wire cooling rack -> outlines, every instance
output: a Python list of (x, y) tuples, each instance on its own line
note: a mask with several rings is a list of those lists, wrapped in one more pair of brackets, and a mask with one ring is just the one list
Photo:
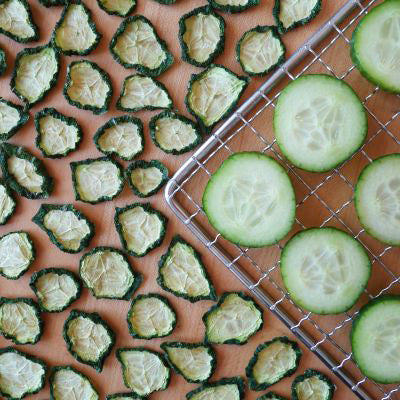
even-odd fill
[[(353, 201), (353, 190), (358, 176), (363, 167), (379, 156), (399, 151), (400, 116), (400, 97), (385, 93), (365, 80), (354, 67), (349, 54), (351, 35), (359, 20), (373, 7), (379, 4), (379, 0), (350, 0), (324, 25), (278, 70), (218, 129), (210, 137), (176, 173), (165, 189), (166, 201), (177, 216), (238, 279), (327, 365), (343, 380), (360, 399), (391, 399), (400, 398), (400, 386), (376, 384), (364, 376), (353, 361), (348, 337), (352, 322), (360, 307), (369, 300), (384, 293), (399, 293), (400, 249), (385, 246), (367, 235), (360, 225), (356, 216)], [(335, 226), (348, 232), (364, 245), (372, 260), (373, 270), (369, 286), (355, 307), (347, 313), (335, 316), (320, 316), (305, 312), (294, 304), (285, 290), (279, 272), (279, 257), (284, 241), (272, 247), (261, 249), (240, 248), (224, 240), (209, 224), (201, 207), (201, 196), (208, 179), (226, 157), (235, 152), (244, 150), (261, 151), (275, 158), (285, 167), (293, 182), (298, 200), (296, 226), (293, 232), (313, 226)], [(306, 73), (327, 73), (344, 80), (352, 86), (361, 98), (369, 118), (369, 131), (366, 143), (352, 158), (328, 174), (317, 174), (307, 173), (291, 166), (281, 154), (274, 138), (272, 126), (273, 111), (281, 90), (289, 82)]]

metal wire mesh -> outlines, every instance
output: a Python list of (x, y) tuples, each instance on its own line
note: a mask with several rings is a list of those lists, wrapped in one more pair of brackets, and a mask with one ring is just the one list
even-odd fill
[[(400, 97), (385, 93), (362, 78), (352, 63), (349, 54), (349, 45), (352, 32), (362, 16), (381, 1), (378, 0), (351, 0), (314, 35), (239, 108), (193, 155), (177, 172), (167, 185), (165, 195), (167, 202), (177, 216), (236, 277), (326, 364), (362, 399), (391, 399), (400, 398), (400, 386), (376, 384), (362, 374), (353, 361), (348, 336), (352, 322), (360, 307), (369, 300), (384, 293), (399, 291), (400, 276), (396, 266), (400, 253), (399, 249), (383, 245), (366, 234), (359, 223), (354, 210), (353, 197), (354, 185), (362, 168), (380, 155), (398, 152), (399, 139), (396, 135), (400, 127)], [(277, 159), (286, 169), (294, 184), (298, 201), (295, 231), (313, 226), (336, 226), (348, 232), (362, 243), (371, 257), (373, 270), (369, 286), (355, 307), (347, 313), (336, 316), (320, 316), (305, 312), (294, 304), (285, 290), (279, 274), (279, 255), (284, 243), (265, 249), (255, 249), (241, 248), (226, 241), (209, 225), (201, 207), (201, 196), (204, 187), (211, 175), (229, 154), (245, 150), (261, 151)], [(272, 114), (281, 90), (289, 82), (306, 73), (328, 73), (351, 84), (359, 95), (368, 114), (369, 130), (367, 141), (360, 150), (342, 165), (327, 174), (310, 174), (291, 166), (281, 154), (272, 133)]]

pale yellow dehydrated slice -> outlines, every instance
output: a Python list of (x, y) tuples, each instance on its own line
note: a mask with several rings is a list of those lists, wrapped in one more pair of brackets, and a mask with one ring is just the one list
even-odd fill
[(239, 387), (235, 384), (225, 384), (221, 385), (212, 387), (207, 387), (203, 390), (197, 393), (190, 397), (190, 400), (240, 400), (241, 396), (240, 395)]
[(133, 169), (130, 175), (130, 179), (132, 183), (138, 190), (138, 191), (144, 195), (146, 195), (154, 190), (159, 187), (163, 180), (164, 176), (162, 172), (159, 168), (155, 167), (151, 167), (149, 168), (137, 168)]
[(8, 192), (4, 184), (0, 181), (0, 225), (5, 223), (13, 212), (15, 208), (16, 203), (15, 202)]
[(19, 125), (20, 121), (20, 113), (16, 107), (13, 107), (5, 102), (0, 100), (0, 137), (6, 134), (12, 130)]
[(297, 383), (295, 389), (297, 396), (297, 400), (305, 400), (312, 399), (323, 400), (330, 399), (330, 385), (325, 381), (321, 379), (317, 376), (313, 376), (308, 378), (301, 382)]
[(20, 158), (13, 154), (7, 161), (8, 172), (14, 177), (18, 184), (25, 188), (30, 192), (35, 193), (41, 193), (44, 180), (43, 176), (37, 173), (34, 164), (30, 161), (23, 158)]
[(136, 0), (98, 0), (103, 8), (108, 12), (114, 14), (114, 13), (119, 15), (120, 16), (125, 16), (132, 10), (136, 3)]
[(236, 7), (241, 6), (245, 6), (248, 4), (249, 0), (214, 0), (215, 2), (216, 3), (222, 6), (234, 6)]
[(320, 0), (280, 0), (280, 8), (279, 19), (285, 29), (289, 28), (295, 23), (304, 19), (308, 19), (317, 5)]

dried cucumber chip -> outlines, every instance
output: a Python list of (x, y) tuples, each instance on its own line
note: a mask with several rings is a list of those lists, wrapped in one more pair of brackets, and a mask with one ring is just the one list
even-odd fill
[(294, 380), (292, 384), (292, 400), (304, 400), (316, 398), (322, 400), (330, 400), (333, 398), (335, 387), (327, 376), (317, 371), (312, 369), (307, 369), (303, 375), (297, 376)]
[(166, 5), (170, 5), (176, 2), (176, 0), (154, 0), (161, 4)]
[(260, 0), (208, 0), (211, 6), (212, 7), (223, 12), (236, 13), (244, 11), (259, 4)]
[(7, 140), (13, 136), (29, 119), (29, 114), (24, 108), (19, 105), (15, 104), (0, 97), (0, 141)]
[(97, 0), (99, 7), (109, 14), (112, 15), (116, 15), (121, 17), (125, 17), (135, 10), (136, 6), (136, 0)]
[(7, 68), (7, 64), (6, 55), (3, 49), (1, 47), (0, 49), (0, 76), (4, 74)]
[(12, 194), (4, 182), (0, 178), (0, 225), (6, 224), (13, 214), (15, 212), (16, 204), (15, 200)]
[(232, 378), (224, 378), (218, 381), (210, 383), (206, 383), (191, 392), (187, 393), (186, 398), (188, 400), (219, 400), (223, 399), (236, 400), (240, 400), (244, 399), (244, 382), (242, 378), (238, 377), (234, 377)]
[(287, 399), (279, 395), (274, 392), (269, 392), (258, 398), (256, 399), (259, 400), (287, 400)]
[(39, 0), (39, 1), (43, 6), (48, 7), (57, 6), (66, 5), (68, 1), (69, 0)]
[(140, 397), (134, 394), (130, 393), (114, 393), (116, 394), (108, 395), (106, 396), (106, 400), (142, 400), (142, 397)]

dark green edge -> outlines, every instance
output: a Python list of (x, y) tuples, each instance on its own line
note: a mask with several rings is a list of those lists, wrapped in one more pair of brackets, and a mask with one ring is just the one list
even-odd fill
[[(172, 333), (175, 328), (177, 324), (177, 316), (176, 312), (172, 306), (167, 298), (159, 294), (155, 293), (149, 293), (147, 294), (142, 294), (137, 296), (133, 299), (129, 310), (127, 316), (128, 329), (131, 336), (138, 339), (142, 339), (149, 340), (155, 338), (160, 338), (168, 336)], [(144, 299), (148, 299), (149, 298), (156, 298), (165, 304), (169, 308), (172, 313), (174, 317), (174, 321), (172, 322), (170, 330), (166, 334), (162, 335), (157, 335), (157, 334), (149, 336), (143, 336), (135, 332), (130, 321), (134, 305), (138, 302)]]
[[(116, 350), (116, 357), (121, 365), (123, 380), (125, 385), (128, 389), (133, 390), (129, 386), (126, 379), (124, 371), (125, 371), (125, 366), (121, 357), (121, 353), (129, 351), (137, 351), (150, 353), (158, 357), (161, 362), (165, 367), (167, 371), (167, 376), (165, 381), (165, 385), (161, 388), (148, 394), (150, 394), (158, 391), (162, 391), (167, 389), (169, 385), (171, 378), (171, 372), (167, 362), (166, 361), (164, 354), (141, 346), (142, 347), (126, 347), (120, 348)], [(132, 394), (140, 396), (136, 392), (132, 391)]]
[[(50, 267), (52, 268), (45, 268), (38, 271), (34, 273), (31, 277), (29, 285), (36, 296), (40, 309), (44, 312), (52, 313), (61, 312), (68, 308), (70, 305), (80, 297), (82, 290), (82, 285), (80, 281), (75, 274), (71, 271), (64, 268), (56, 268)], [(45, 307), (37, 294), (38, 292), (36, 287), (36, 283), (39, 278), (49, 273), (53, 273), (59, 275), (68, 275), (74, 282), (77, 288), (77, 292), (75, 296), (70, 299), (63, 307), (56, 310), (50, 310)]]
[(171, 5), (175, 3), (177, 1), (175, 0), (154, 0), (157, 2), (164, 5)]
[[(293, 341), (288, 339), (288, 337), (285, 336), (281, 337), (277, 337), (271, 340), (258, 345), (253, 356), (250, 360), (246, 368), (246, 375), (248, 379), (250, 389), (256, 391), (260, 391), (265, 390), (274, 384), (280, 381), (285, 378), (290, 376), (294, 374), (298, 367), (302, 353), (297, 343)], [(266, 382), (262, 383), (258, 383), (253, 374), (253, 369), (258, 360), (258, 354), (265, 349), (271, 345), (276, 342), (280, 342), (284, 344), (290, 345), (291, 349), (295, 352), (296, 358), (294, 367), (288, 370), (277, 380), (271, 383)]]
[(90, 379), (85, 375), (70, 365), (66, 365), (64, 366), (56, 366), (51, 368), (51, 374), (49, 378), (50, 392), (50, 399), (53, 400), (57, 400), (54, 394), (53, 384), (55, 376), (55, 375), (58, 371), (67, 369), (72, 371), (78, 375), (80, 375), (82, 379), (86, 380), (89, 384), (94, 392), (98, 395), (96, 400), (100, 399), (100, 397), (97, 390), (96, 389), (93, 385)]
[(20, 297), (16, 298), (12, 298), (0, 297), (0, 308), (5, 304), (9, 304), (24, 303), (33, 308), (36, 317), (38, 322), (39, 330), (38, 334), (34, 337), (32, 341), (26, 342), (21, 342), (12, 335), (7, 334), (1, 330), (1, 326), (0, 331), (4, 338), (12, 340), (13, 343), (17, 345), (32, 345), (38, 343), (43, 333), (43, 329), (44, 323), (41, 317), (40, 311), (41, 312), (40, 308), (36, 302), (30, 298), (24, 298)]
[(296, 386), (303, 381), (314, 376), (328, 384), (329, 390), (328, 395), (325, 400), (331, 400), (333, 397), (335, 389), (335, 387), (331, 381), (327, 376), (323, 374), (318, 371), (311, 369), (307, 369), (303, 375), (300, 375), (295, 378), (292, 384), (292, 400), (299, 400), (296, 390)]
[(3, 225), (5, 225), (13, 215), (15, 211), (16, 207), (16, 201), (12, 193), (9, 189), (5, 182), (0, 178), (0, 186), (3, 186), (5, 190), (6, 195), (10, 197), (14, 203), (12, 208), (10, 212), (5, 218), (3, 221), (0, 221), (0, 226)]
[(69, 0), (39, 0), (39, 1), (43, 6), (48, 7), (57, 6), (66, 5), (68, 1)]
[[(152, 250), (161, 245), (165, 236), (168, 220), (161, 212), (155, 209), (148, 203), (135, 203), (121, 208), (117, 207), (115, 208), (114, 223), (120, 239), (124, 249), (129, 255), (137, 257), (142, 257), (149, 253)], [(157, 215), (161, 222), (161, 230), (159, 238), (152, 244), (148, 247), (144, 253), (139, 254), (133, 251), (128, 249), (126, 241), (123, 234), (123, 229), (121, 224), (119, 221), (119, 216), (123, 213), (136, 207), (140, 207), (144, 209), (148, 213)]]
[[(247, 31), (243, 34), (239, 40), (236, 45), (236, 58), (241, 66), (242, 70), (250, 76), (263, 76), (276, 69), (280, 66), (285, 62), (285, 58), (286, 48), (279, 34), (278, 30), (276, 26), (269, 26), (267, 25), (263, 26), (257, 25), (256, 27)], [(261, 72), (252, 72), (247, 70), (240, 57), (241, 45), (247, 34), (254, 32), (261, 33), (269, 32), (267, 31), (271, 31), (273, 37), (279, 41), (281, 50), (282, 50), (282, 54), (276, 63), (267, 69)]]
[[(247, 295), (243, 292), (225, 292), (220, 298), (217, 304), (213, 305), (203, 316), (202, 319), (205, 326), (205, 336), (204, 341), (208, 344), (224, 344), (245, 345), (250, 338), (263, 328), (264, 322), (263, 311), (261, 307), (255, 302), (253, 298)], [(252, 302), (255, 308), (260, 312), (261, 316), (261, 323), (257, 330), (253, 332), (242, 342), (236, 339), (230, 339), (221, 343), (215, 343), (209, 340), (207, 330), (207, 319), (210, 314), (219, 309), (222, 304), (225, 300), (225, 298), (233, 294), (234, 294), (242, 298), (243, 300)]]
[(3, 49), (0, 48), (0, 75), (3, 75), (5, 72), (7, 68), (7, 64), (6, 55)]
[[(185, 380), (190, 383), (202, 383), (207, 382), (210, 377), (212, 376), (215, 371), (217, 363), (216, 358), (216, 354), (213, 348), (209, 344), (201, 343), (172, 342), (165, 342), (160, 345), (161, 349), (165, 352), (165, 356), (171, 368), (178, 374), (184, 377)], [(187, 377), (179, 368), (179, 367), (172, 362), (169, 357), (166, 348), (177, 348), (194, 349), (202, 347), (206, 349), (211, 358), (210, 369), (209, 373), (206, 379), (202, 380), (194, 380)]]
[(287, 399), (281, 396), (274, 392), (269, 392), (265, 394), (258, 398), (256, 399), (259, 400), (269, 400), (267, 399), (276, 400), (287, 400)]
[(240, 377), (234, 377), (230, 378), (223, 378), (217, 381), (209, 383), (206, 383), (196, 389), (191, 391), (186, 394), (186, 399), (189, 400), (197, 394), (208, 388), (216, 387), (224, 385), (230, 385), (234, 384), (237, 385), (239, 392), (240, 396), (239, 399), (242, 400), (244, 399), (244, 380)]
[[(199, 128), (197, 124), (191, 120), (181, 115), (168, 110), (166, 110), (151, 118), (150, 123), (149, 121), (150, 136), (154, 144), (164, 152), (168, 154), (179, 155), (183, 154), (190, 151), (196, 147), (200, 144), (202, 140), (202, 136)], [(162, 118), (166, 118), (177, 119), (186, 124), (191, 126), (194, 130), (196, 134), (196, 140), (191, 144), (187, 146), (180, 150), (174, 150), (176, 149), (168, 150), (164, 149), (159, 143), (156, 138), (157, 121)]]
[[(86, 203), (93, 204), (97, 204), (106, 201), (112, 201), (115, 197), (119, 195), (123, 188), (124, 184), (124, 178), (122, 169), (120, 165), (116, 161), (109, 157), (105, 156), (103, 157), (95, 158), (91, 158), (79, 161), (71, 162), (70, 166), (72, 173), (72, 179), (75, 196), (75, 199)], [(120, 177), (120, 187), (114, 195), (110, 196), (103, 196), (94, 201), (90, 201), (81, 199), (80, 195), (77, 189), (77, 183), (75, 173), (78, 166), (86, 164), (90, 164), (97, 161), (105, 161), (110, 162), (115, 165), (118, 169)]]
[[(70, 353), (77, 361), (90, 366), (96, 370), (97, 372), (101, 373), (105, 360), (110, 353), (115, 343), (115, 334), (108, 325), (99, 314), (95, 312), (89, 313), (75, 309), (73, 309), (70, 313), (64, 324), (63, 329), (63, 336), (65, 341), (67, 345), (67, 348)], [(105, 328), (110, 338), (111, 342), (107, 349), (100, 355), (99, 360), (95, 362), (82, 359), (73, 349), (73, 344), (69, 337), (67, 333), (69, 322), (79, 317), (81, 317), (89, 319), (96, 324), (100, 324)]]
[[(53, 189), (53, 179), (48, 174), (41, 160), (36, 157), (20, 146), (13, 145), (8, 143), (2, 143), (0, 146), (0, 164), (3, 175), (3, 179), (9, 186), (13, 190), (22, 196), (31, 199), (41, 199), (49, 197)], [(32, 163), (36, 172), (43, 177), (42, 191), (37, 193), (33, 193), (19, 184), (8, 171), (7, 161), (11, 154), (26, 160)]]
[[(135, 195), (142, 198), (146, 198), (151, 196), (157, 193), (161, 188), (168, 180), (168, 176), (169, 172), (166, 166), (161, 162), (157, 160), (146, 161), (144, 160), (138, 160), (131, 163), (125, 171), (125, 176), (131, 189)], [(162, 173), (162, 177), (161, 181), (158, 186), (148, 193), (144, 194), (134, 185), (131, 179), (131, 175), (132, 171), (139, 168), (142, 169), (152, 168), (153, 167), (157, 168)]]
[[(134, 75), (127, 76), (124, 80), (120, 93), (119, 97), (116, 104), (116, 108), (121, 111), (134, 112), (143, 111), (148, 110), (146, 111), (161, 110), (159, 109), (171, 110), (173, 107), (173, 102), (171, 97), (167, 89), (164, 84), (152, 77), (141, 74), (132, 74)], [(144, 78), (148, 78), (152, 80), (155, 85), (165, 92), (168, 98), (170, 103), (168, 107), (161, 107), (149, 105), (141, 107), (129, 108), (122, 107), (121, 100), (124, 96), (125, 88), (127, 80), (137, 76)]]
[[(53, 30), (51, 41), (52, 45), (56, 48), (63, 54), (68, 56), (75, 55), (83, 56), (87, 55), (93, 51), (97, 46), (102, 37), (102, 34), (98, 32), (95, 24), (93, 19), (91, 10), (80, 0), (69, 0), (64, 9), (60, 17)], [(68, 11), (70, 5), (81, 5), (88, 18), (88, 24), (92, 30), (95, 35), (95, 40), (90, 46), (90, 47), (83, 51), (71, 50), (64, 50), (57, 44), (56, 39), (56, 32), (61, 26), (64, 21), (66, 15)]]
[[(134, 159), (134, 158), (142, 153), (144, 149), (144, 141), (143, 124), (141, 120), (132, 116), (128, 115), (124, 115), (119, 117), (114, 117), (109, 120), (97, 130), (93, 138), (96, 148), (101, 152), (106, 155), (115, 155), (126, 161), (130, 161)], [(135, 124), (138, 128), (138, 133), (141, 139), (141, 150), (137, 153), (130, 157), (125, 157), (114, 151), (106, 151), (102, 149), (99, 144), (99, 140), (105, 131), (110, 128), (114, 126), (125, 122), (129, 122)]]
[[(113, 36), (111, 40), (109, 45), (109, 49), (114, 60), (121, 64), (125, 68), (129, 69), (134, 68), (141, 73), (152, 77), (156, 77), (160, 75), (171, 66), (174, 60), (173, 55), (169, 51), (166, 42), (160, 38), (156, 31), (152, 22), (142, 15), (133, 15), (135, 16), (128, 17), (124, 19)], [(123, 61), (119, 55), (114, 51), (114, 47), (119, 37), (124, 34), (127, 25), (136, 21), (139, 20), (149, 25), (150, 26), (157, 41), (161, 47), (166, 56), (165, 60), (161, 63), (159, 67), (152, 69), (148, 68), (141, 64), (133, 64)]]
[(252, 7), (259, 5), (260, 0), (248, 0), (246, 5), (240, 5), (236, 6), (232, 5), (222, 5), (218, 3), (214, 0), (208, 0), (209, 3), (211, 7), (220, 11), (230, 13), (239, 13), (244, 11)]
[(145, 398), (137, 395), (133, 393), (114, 393), (116, 394), (111, 394), (106, 396), (106, 400), (112, 400), (118, 398), (125, 398), (133, 400), (145, 400)]
[[(84, 287), (86, 287), (96, 299), (101, 299), (124, 300), (129, 301), (132, 296), (140, 286), (143, 280), (142, 275), (135, 271), (126, 255), (118, 249), (111, 247), (104, 246), (100, 246), (94, 248), (89, 252), (83, 255), (80, 260), (79, 265), (79, 274), (82, 280)], [(122, 256), (124, 260), (128, 265), (131, 272), (134, 277), (134, 280), (131, 286), (123, 297), (114, 297), (98, 296), (93, 289), (87, 285), (85, 281), (81, 276), (81, 267), (83, 262), (85, 258), (91, 255), (101, 251), (108, 251), (117, 253)]]
[[(49, 44), (32, 48), (26, 48), (18, 53), (16, 56), (15, 63), (10, 83), (10, 87), (13, 93), (24, 102), (25, 102), (28, 109), (43, 100), (46, 96), (53, 88), (56, 85), (59, 74), (60, 68), (60, 55), (57, 49)], [(57, 69), (49, 83), (49, 88), (44, 90), (40, 95), (35, 101), (31, 102), (20, 93), (18, 91), (16, 87), (16, 83), (17, 73), (21, 59), (27, 55), (36, 54), (46, 49), (52, 49), (54, 53), (55, 60), (57, 65)]]
[[(185, 62), (189, 63), (198, 67), (206, 67), (210, 64), (224, 51), (225, 45), (225, 21), (222, 16), (214, 12), (214, 10), (208, 5), (196, 8), (181, 17), (179, 21), (179, 41), (181, 46), (181, 50), (182, 58)], [(192, 58), (189, 54), (189, 50), (186, 43), (183, 38), (183, 37), (186, 32), (186, 19), (187, 19), (198, 14), (204, 14), (211, 15), (217, 18), (219, 22), (220, 34), (220, 38), (214, 51), (209, 55), (208, 59), (203, 62), (199, 62)]]
[[(68, 66), (67, 70), (67, 74), (65, 84), (63, 90), (63, 94), (65, 98), (69, 104), (76, 107), (80, 109), (91, 111), (97, 115), (102, 114), (108, 111), (113, 91), (111, 81), (109, 74), (95, 63), (86, 59), (82, 59), (71, 62)], [(71, 68), (80, 63), (86, 63), (90, 65), (93, 69), (97, 70), (102, 78), (106, 83), (108, 87), (108, 92), (105, 99), (103, 106), (99, 107), (85, 104), (84, 105), (76, 101), (71, 99), (68, 94), (68, 90), (72, 83), (70, 73)]]
[[(84, 248), (88, 246), (90, 241), (95, 233), (95, 226), (82, 212), (77, 209), (71, 204), (44, 204), (43, 202), (35, 215), (33, 216), (32, 221), (36, 224), (45, 232), (46, 232), (51, 242), (61, 250), (61, 251), (72, 254), (81, 252)], [(69, 211), (72, 212), (77, 216), (79, 220), (84, 220), (88, 226), (89, 232), (80, 242), (79, 248), (76, 250), (68, 249), (61, 243), (57, 239), (51, 230), (47, 229), (44, 225), (44, 219), (48, 212), (53, 210)]]
[(10, 396), (6, 393), (2, 391), (0, 386), (0, 395), (10, 400), (20, 400), (28, 395), (32, 395), (37, 393), (44, 388), (46, 379), (46, 373), (48, 368), (44, 361), (34, 356), (28, 354), (24, 352), (20, 351), (15, 348), (11, 347), (8, 347), (0, 349), (0, 355), (12, 352), (17, 354), (27, 359), (32, 362), (39, 364), (43, 367), (44, 370), (39, 387), (31, 391), (25, 392), (22, 396), (18, 398), (14, 398)]
[[(34, 122), (37, 133), (35, 142), (36, 146), (41, 152), (44, 157), (51, 158), (55, 159), (64, 157), (78, 148), (82, 140), (83, 136), (83, 132), (81, 127), (76, 120), (72, 117), (67, 116), (59, 112), (55, 108), (49, 107), (51, 108), (45, 108), (35, 114), (34, 118)], [(48, 154), (41, 146), (41, 137), (42, 135), (40, 127), (40, 119), (49, 115), (50, 115), (57, 119), (58, 119), (70, 126), (74, 126), (77, 130), (78, 139), (76, 143), (74, 148), (69, 149), (63, 153), (52, 154)]]
[[(170, 244), (166, 253), (162, 255), (160, 259), (158, 264), (159, 270), (157, 280), (157, 282), (162, 289), (171, 293), (178, 297), (181, 297), (193, 303), (199, 301), (203, 300), (207, 300), (216, 301), (218, 298), (215, 289), (204, 265), (202, 261), (202, 257), (200, 253), (190, 244), (179, 235), (175, 235), (172, 239)], [(186, 294), (172, 290), (165, 284), (161, 274), (161, 270), (163, 267), (165, 262), (169, 256), (172, 249), (178, 242), (192, 249), (194, 257), (198, 260), (201, 269), (205, 278), (208, 282), (209, 286), (209, 294), (206, 296), (203, 295), (199, 296), (190, 296)]]
[[(219, 64), (210, 64), (208, 68), (198, 74), (192, 74), (187, 86), (188, 88), (187, 93), (185, 97), (185, 104), (188, 112), (194, 116), (203, 130), (209, 134), (215, 126), (217, 124), (231, 113), (238, 103), (243, 93), (246, 89), (248, 85), (249, 81), (249, 77), (240, 76), (236, 74), (224, 66)], [(244, 85), (237, 98), (230, 106), (226, 112), (221, 116), (219, 120), (215, 121), (212, 125), (206, 126), (203, 121), (196, 113), (191, 107), (189, 102), (189, 98), (192, 88), (193, 83), (199, 80), (210, 71), (213, 67), (218, 67), (223, 69), (244, 83)]]
[(137, 5), (137, 1), (136, 0), (132, 0), (134, 1), (134, 3), (128, 11), (128, 12), (123, 14), (116, 11), (111, 11), (106, 8), (102, 3), (101, 0), (97, 0), (97, 5), (98, 3), (99, 8), (106, 12), (107, 14), (112, 15), (118, 16), (124, 18), (134, 11)]
[(4, 139), (4, 141), (9, 139), (28, 121), (29, 117), (29, 113), (21, 106), (7, 100), (1, 97), (0, 98), (0, 103), (4, 103), (9, 106), (15, 109), (19, 114), (19, 120), (17, 124), (11, 130), (6, 133), (0, 134), (0, 141)]

